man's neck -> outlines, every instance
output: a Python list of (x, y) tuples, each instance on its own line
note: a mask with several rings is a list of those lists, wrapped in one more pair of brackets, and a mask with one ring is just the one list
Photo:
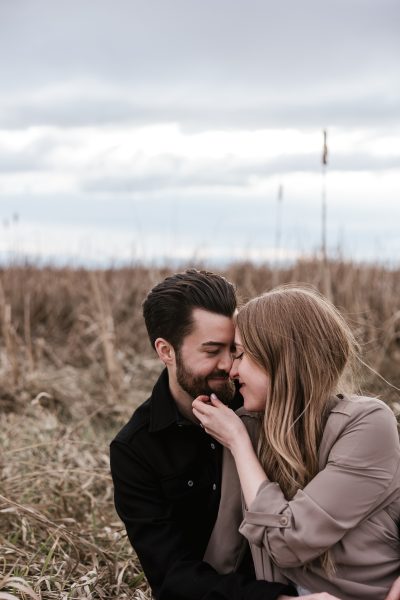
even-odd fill
[(194, 416), (192, 410), (192, 403), (194, 399), (186, 392), (181, 388), (177, 381), (170, 377), (169, 385), (171, 394), (174, 400), (180, 414), (185, 418), (195, 423), (199, 422)]

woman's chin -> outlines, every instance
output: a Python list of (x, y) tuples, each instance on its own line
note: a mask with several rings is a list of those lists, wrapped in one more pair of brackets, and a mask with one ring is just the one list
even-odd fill
[(245, 410), (251, 412), (255, 411), (254, 407), (254, 403), (251, 400), (244, 398), (243, 406)]
[(265, 402), (258, 400), (247, 398), (243, 395), (243, 408), (249, 412), (261, 412), (265, 410)]

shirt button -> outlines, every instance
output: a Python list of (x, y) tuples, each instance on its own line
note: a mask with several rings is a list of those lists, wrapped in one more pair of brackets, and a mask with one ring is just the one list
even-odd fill
[(288, 524), (288, 518), (286, 517), (281, 517), (280, 519), (280, 523), (283, 527), (284, 526)]
[(216, 484), (214, 483), (212, 487), (212, 488), (214, 492), (217, 488)]
[(192, 480), (189, 480), (187, 483), (187, 484), (189, 487), (193, 487), (194, 483)]
[(214, 443), (212, 443), (210, 444), (212, 449), (215, 450), (215, 446), (216, 447)]

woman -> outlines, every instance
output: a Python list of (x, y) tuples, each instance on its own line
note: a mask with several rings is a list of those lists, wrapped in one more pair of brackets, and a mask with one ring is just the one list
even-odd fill
[(296, 584), (300, 593), (328, 592), (344, 600), (383, 600), (400, 570), (400, 548), (397, 522), (400, 514), (400, 448), (396, 422), (392, 411), (380, 400), (345, 394), (344, 385), (348, 370), (357, 355), (357, 344), (349, 328), (337, 310), (318, 293), (308, 288), (283, 286), (252, 300), (238, 313), (231, 377), (239, 381), (245, 409), (254, 414), (241, 419), (214, 396), (197, 398), (193, 403), (193, 412), (205, 429), (230, 451), (224, 457), (224, 479), (220, 514), (205, 558), (223, 571), (227, 562), (234, 566), (240, 553), (240, 542), (234, 535), (233, 517), (238, 514), (234, 501), (238, 475), (242, 491), (243, 517), (240, 532), (249, 541), (258, 578), (281, 580), (288, 579)]

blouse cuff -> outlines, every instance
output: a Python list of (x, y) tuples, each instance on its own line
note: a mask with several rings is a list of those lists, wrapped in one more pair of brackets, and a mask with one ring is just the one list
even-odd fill
[[(244, 519), (239, 530), (250, 542), (260, 547), (262, 546), (266, 527), (285, 529), (292, 527), (292, 515), (288, 503), (283, 494), (278, 484), (267, 480), (260, 485), (255, 498), (249, 507), (249, 509), (244, 511)], [(268, 512), (264, 509), (268, 506)]]

